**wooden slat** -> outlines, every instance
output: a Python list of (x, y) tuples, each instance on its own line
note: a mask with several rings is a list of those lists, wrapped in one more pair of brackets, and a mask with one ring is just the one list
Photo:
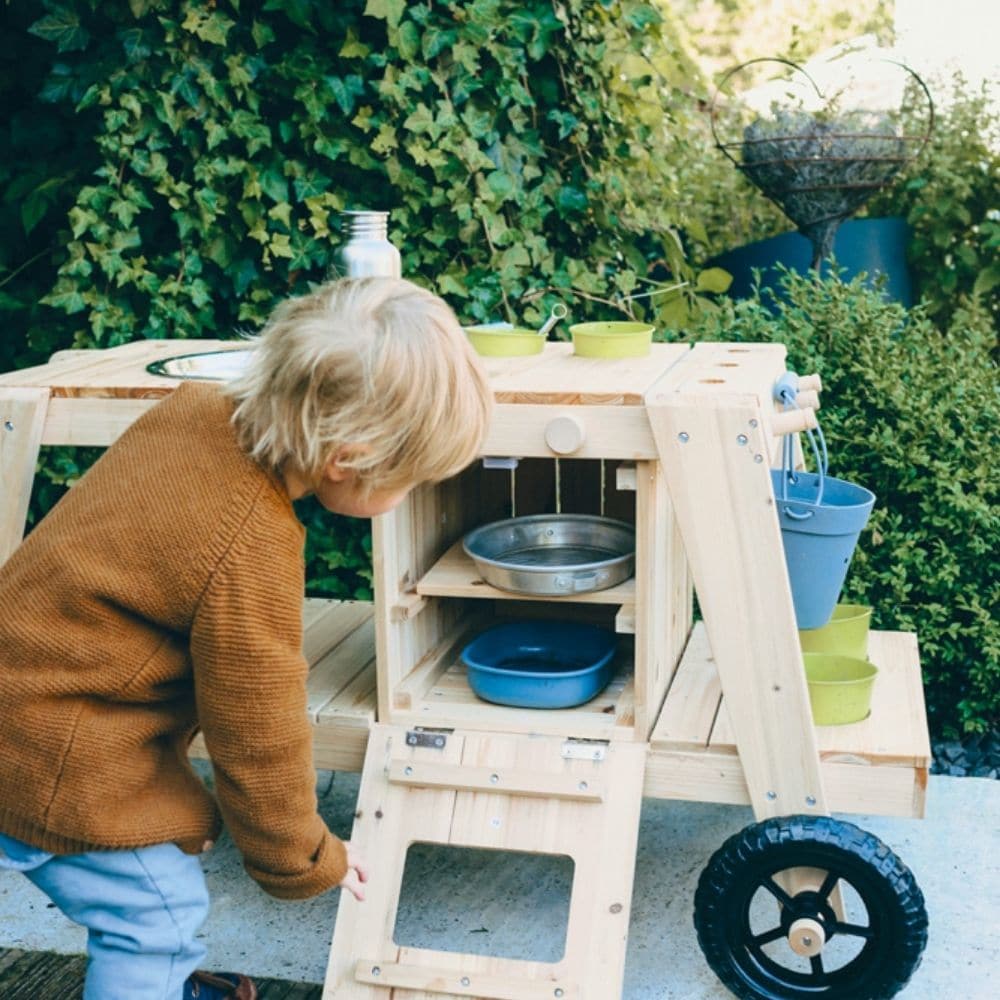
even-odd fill
[(633, 604), (636, 591), (635, 579), (631, 578), (611, 588), (561, 597), (545, 597), (502, 590), (486, 583), (479, 574), (472, 559), (465, 554), (460, 540), (454, 544), (417, 583), (416, 589), (418, 594), (429, 596), (442, 596), (521, 601), (550, 601), (554, 604)]
[(701, 749), (707, 745), (721, 700), (721, 686), (717, 670), (712, 656), (704, 623), (700, 622), (694, 626), (687, 646), (671, 685), (650, 739), (651, 748), (688, 749)]
[(428, 788), (451, 788), (463, 791), (571, 800), (583, 802), (601, 802), (605, 794), (603, 783), (593, 780), (582, 782), (571, 776), (541, 772), (534, 770), (497, 767), (475, 767), (468, 764), (454, 765), (431, 763), (412, 764), (396, 761), (390, 764), (388, 776), (389, 783)]
[[(573, 459), (618, 459), (631, 460), (656, 458), (656, 449), (644, 408), (639, 406), (581, 405), (571, 407), (572, 416), (583, 425), (585, 436), (583, 443), (573, 454)], [(493, 417), (482, 448), (482, 455), (557, 458), (545, 439), (545, 429), (549, 421), (566, 413), (566, 408), (554, 405), (498, 403), (494, 408)]]
[[(897, 766), (878, 767), (824, 760), (820, 765), (829, 810), (837, 812), (920, 818), (924, 816), (927, 779), (926, 769)], [(740, 805), (752, 804), (742, 765), (738, 754), (712, 751), (672, 751), (651, 745), (644, 780), (644, 795), (648, 797)]]
[(649, 356), (613, 360), (576, 357), (570, 343), (549, 343), (541, 355), (510, 358), (483, 358), (497, 401), (521, 404), (535, 403), (565, 405), (609, 404), (639, 406), (648, 388), (689, 351), (689, 346), (680, 344), (653, 344)]
[(318, 721), (319, 714), (332, 700), (337, 699), (351, 681), (363, 670), (373, 657), (375, 642), (375, 624), (370, 614), (359, 625), (355, 625), (334, 648), (318, 661), (310, 671), (307, 683), (308, 712), (312, 721)]
[(482, 1000), (550, 1000), (554, 996), (575, 1000), (580, 996), (575, 987), (562, 979), (540, 980), (529, 979), (519, 980), (446, 967), (384, 962), (362, 958), (356, 963), (355, 974), (357, 981), (385, 988), (393, 987), (425, 991), (438, 995), (482, 998)]
[[(306, 599), (303, 606), (303, 653), (310, 666), (314, 666), (356, 629), (373, 618), (373, 607), (370, 602), (334, 601), (319, 599)], [(367, 662), (368, 656), (362, 661)]]
[(49, 396), (48, 390), (33, 388), (0, 388), (0, 564), (4, 563), (19, 545), (23, 537)]

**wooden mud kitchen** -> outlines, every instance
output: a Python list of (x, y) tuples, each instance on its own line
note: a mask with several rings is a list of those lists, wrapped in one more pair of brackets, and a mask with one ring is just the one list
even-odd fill
[[(836, 812), (922, 817), (930, 754), (916, 636), (897, 632), (872, 632), (868, 655), (879, 671), (869, 717), (850, 725), (814, 726), (770, 474), (781, 462), (782, 436), (803, 429), (817, 398), (802, 388), (803, 411), (782, 412), (771, 389), (786, 369), (785, 347), (759, 344), (655, 344), (644, 357), (608, 360), (577, 357), (570, 344), (550, 343), (535, 356), (486, 359), (497, 404), (481, 460), (450, 481), (420, 488), (373, 524), (374, 603), (304, 600), (304, 649), (311, 666), (308, 704), (318, 768), (363, 772), (353, 838), (378, 874), (364, 904), (342, 893), (323, 995), (334, 1000), (431, 1000), (444, 996), (523, 1000), (609, 1000), (620, 997), (642, 797), (752, 805), (757, 822), (703, 876), (695, 904), (699, 938), (709, 963), (740, 997), (867, 996), (872, 984), (904, 983), (920, 957), (906, 923), (922, 900), (907, 870), (871, 836), (829, 816)], [(574, 870), (563, 957), (554, 964), (403, 947), (392, 940), (407, 848), (416, 842), (570, 857)], [(106, 446), (179, 382), (146, 370), (157, 359), (240, 347), (239, 342), (145, 341), (105, 350), (60, 352), (45, 365), (0, 376), (0, 562), (20, 544), (40, 445)], [(540, 598), (485, 583), (461, 542), (472, 529), (500, 519), (555, 512), (612, 518), (635, 526), (635, 575), (607, 589)], [(500, 622), (584, 621), (612, 629), (618, 638), (611, 682), (590, 701), (570, 709), (521, 708), (489, 703), (472, 693), (460, 653), (473, 637)], [(752, 925), (761, 894), (777, 911), (769, 926)], [(693, 622), (694, 591), (703, 620)], [(831, 953), (847, 945), (838, 967)]]

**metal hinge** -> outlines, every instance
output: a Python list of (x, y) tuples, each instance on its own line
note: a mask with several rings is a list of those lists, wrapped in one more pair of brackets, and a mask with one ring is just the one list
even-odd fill
[(418, 726), (406, 733), (406, 745), (413, 747), (429, 747), (439, 749), (445, 748), (448, 736), (452, 733), (454, 729), (437, 729)]
[(608, 740), (577, 738), (570, 738), (563, 742), (560, 755), (565, 759), (575, 759), (597, 761), (604, 761), (609, 744)]

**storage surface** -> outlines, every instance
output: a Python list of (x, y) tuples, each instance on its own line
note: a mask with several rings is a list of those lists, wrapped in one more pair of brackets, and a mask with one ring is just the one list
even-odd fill
[[(551, 343), (541, 355), (509, 358), (483, 358), (498, 403), (641, 405), (644, 393), (668, 370), (691, 350), (687, 344), (654, 344), (646, 357), (615, 360), (576, 358), (569, 343)], [(151, 362), (175, 356), (229, 349), (247, 349), (245, 340), (142, 340), (106, 350), (69, 350), (56, 353), (47, 364), (0, 375), (0, 385), (51, 387), (53, 397), (150, 398), (169, 394), (181, 381), (148, 373), (145, 368)]]
[(614, 359), (597, 359), (577, 357), (570, 343), (549, 343), (541, 355), (506, 358), (483, 358), (498, 403), (582, 405), (592, 404), (613, 405), (641, 405), (645, 393), (676, 363), (689, 353), (691, 347), (681, 344), (653, 344), (648, 355), (636, 358)]
[[(871, 632), (868, 657), (879, 667), (869, 718), (851, 725), (816, 727), (824, 782), (832, 811), (922, 816), (928, 770), (931, 758), (916, 637), (910, 632)], [(693, 631), (651, 736), (645, 794), (655, 797), (743, 803), (749, 801), (729, 720), (728, 710), (702, 622)]]

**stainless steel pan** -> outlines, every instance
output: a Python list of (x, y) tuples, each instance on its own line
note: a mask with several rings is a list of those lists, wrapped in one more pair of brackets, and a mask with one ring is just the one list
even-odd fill
[(625, 522), (590, 515), (546, 514), (504, 520), (481, 526), (468, 533), (463, 540), (463, 547), (486, 582), (505, 590), (542, 596), (565, 596), (609, 588), (631, 577), (634, 572), (635, 535), (633, 527)]

